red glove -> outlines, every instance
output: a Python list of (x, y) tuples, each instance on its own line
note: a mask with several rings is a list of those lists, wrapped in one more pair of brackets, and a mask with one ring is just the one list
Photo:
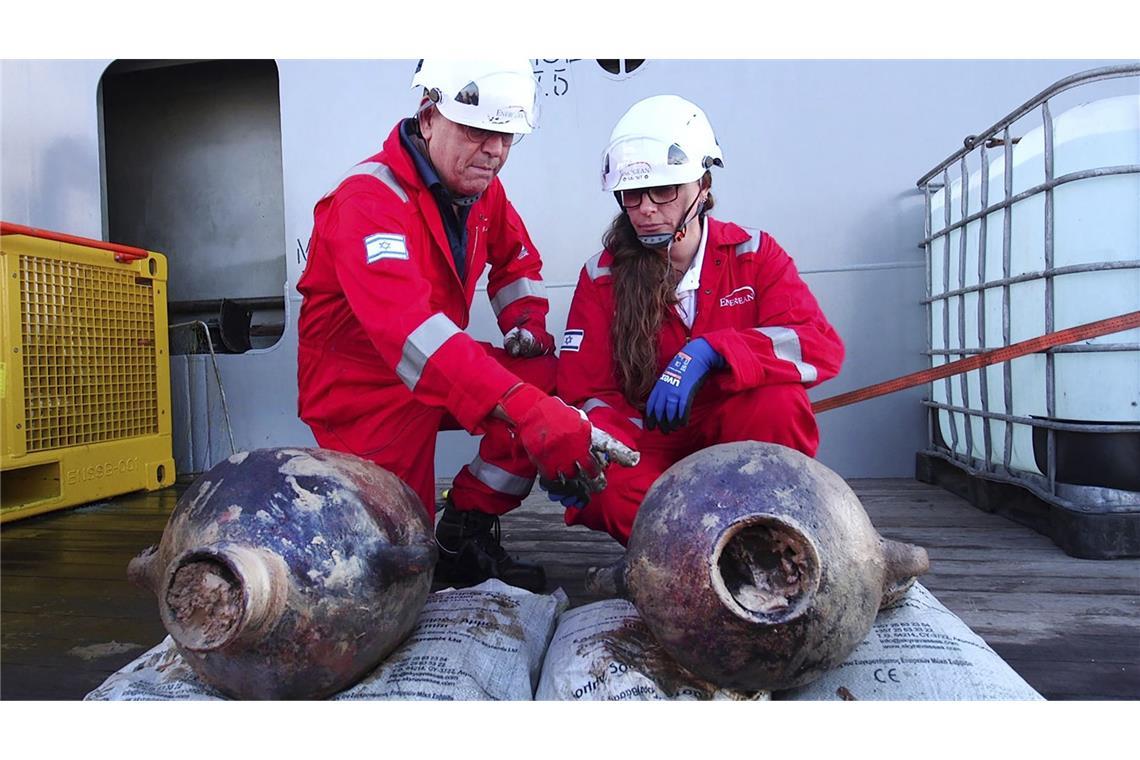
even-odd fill
[(538, 468), (540, 476), (548, 480), (571, 479), (584, 473), (588, 477), (595, 477), (599, 471), (590, 451), (592, 429), (584, 414), (555, 397), (547, 395), (533, 385), (522, 383), (504, 395), (500, 404), (516, 428), (521, 442), (530, 459)]

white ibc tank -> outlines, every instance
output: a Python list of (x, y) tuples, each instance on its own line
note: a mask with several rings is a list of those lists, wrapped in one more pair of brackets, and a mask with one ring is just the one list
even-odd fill
[[(1080, 179), (1055, 188), (1053, 267), (1140, 259), (1140, 175), (1132, 173)], [(1140, 351), (1055, 354), (1055, 418), (1087, 422), (1140, 422)], [(1054, 177), (1095, 168), (1140, 164), (1140, 94), (1096, 100), (1054, 116)], [(965, 225), (965, 279), (961, 281), (961, 227), (931, 242), (931, 296), (1003, 278), (1003, 209)], [(1065, 274), (1054, 278), (1054, 331), (1140, 309), (1140, 269)], [(932, 349), (979, 348), (979, 298), (984, 298), (985, 349), (1006, 345), (1002, 332), (1003, 293), (1001, 285), (931, 303)], [(1010, 277), (1045, 269), (1045, 193), (1038, 193), (1013, 205), (1011, 219)], [(960, 377), (951, 377), (949, 395), (945, 381), (934, 382), (933, 401), (982, 410), (981, 373), (986, 372), (988, 411), (1004, 413), (1005, 378), (1002, 364), (968, 373), (965, 398)], [(1011, 362), (1012, 415), (1046, 417), (1046, 355), (1036, 353)], [(1010, 285), (1010, 344), (1046, 334), (1044, 278)], [(1044, 130), (1040, 126), (1024, 136), (1012, 150), (1012, 195), (1044, 182)], [(951, 225), (963, 218), (961, 179), (931, 196), (930, 219), (933, 234), (946, 227), (947, 190)], [(1035, 463), (1031, 427), (1015, 423), (1010, 456), (1012, 468), (1040, 473)], [(1004, 199), (1005, 150), (1000, 147), (989, 150), (988, 206)], [(941, 438), (959, 454), (968, 453), (964, 416), (955, 413), (956, 439), (952, 432), (948, 412), (938, 411)], [(981, 210), (981, 168), (968, 175), (966, 217)], [(991, 463), (1005, 460), (1005, 422), (991, 420)], [(970, 443), (974, 458), (985, 459), (984, 427), (980, 417), (971, 419)], [(1140, 329), (1091, 339), (1087, 344), (1140, 342)], [(985, 224), (984, 267), (980, 273), (979, 238)], [(959, 358), (934, 355), (934, 366)], [(965, 330), (960, 334), (960, 310), (964, 308)], [(944, 329), (948, 309), (949, 333)]]

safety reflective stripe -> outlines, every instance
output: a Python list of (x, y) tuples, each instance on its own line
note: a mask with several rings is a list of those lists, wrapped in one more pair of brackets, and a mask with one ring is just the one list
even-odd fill
[(355, 176), (368, 175), (375, 177), (387, 186), (404, 202), (408, 202), (408, 196), (399, 184), (390, 168), (385, 164), (377, 162), (364, 162), (350, 169), (325, 196), (331, 195), (345, 180)]
[(735, 252), (737, 256), (755, 252), (759, 250), (760, 242), (763, 233), (760, 229), (744, 228), (751, 235), (749, 240), (739, 244), (735, 248)]
[(803, 383), (814, 382), (818, 376), (818, 371), (815, 366), (803, 361), (801, 345), (797, 334), (793, 329), (785, 327), (759, 327), (753, 329), (769, 337), (772, 342), (775, 355), (778, 359), (787, 361), (795, 365)]
[(600, 260), (603, 252), (600, 252), (588, 260), (585, 265), (588, 275), (592, 281), (597, 280), (599, 277), (609, 275), (611, 271), (609, 267), (604, 267), (600, 266)]
[(470, 472), (476, 479), (496, 492), (516, 496), (524, 497), (529, 494), (533, 483), (533, 478), (526, 478), (512, 474), (498, 466), (485, 462), (477, 455), (468, 466)]
[(584, 412), (588, 413), (596, 408), (603, 407), (609, 408), (611, 406), (600, 399), (590, 398), (581, 407)]
[(522, 298), (532, 296), (546, 299), (547, 295), (545, 285), (540, 281), (522, 277), (502, 287), (491, 301), (496, 318), (509, 305)]
[[(589, 398), (582, 406), (582, 411), (588, 413), (594, 409), (601, 407), (611, 408), (609, 404), (599, 399), (593, 398)], [(644, 429), (644, 424), (642, 419), (637, 417), (631, 417), (627, 420), (640, 429)]]
[(402, 351), (402, 357), (396, 369), (397, 374), (410, 390), (414, 390), (428, 361), (448, 339), (462, 331), (443, 313), (436, 313), (425, 320), (408, 336)]

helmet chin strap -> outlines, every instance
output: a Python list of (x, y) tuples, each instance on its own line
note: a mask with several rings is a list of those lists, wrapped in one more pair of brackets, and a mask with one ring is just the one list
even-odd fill
[[(639, 241), (644, 247), (655, 249), (666, 248), (667, 253), (674, 243), (682, 242), (687, 233), (688, 225), (703, 212), (704, 203), (697, 204), (700, 197), (699, 193), (684, 214), (688, 217), (671, 233), (658, 233), (650, 235), (637, 235)], [(697, 205), (696, 212), (689, 216), (691, 210)]]

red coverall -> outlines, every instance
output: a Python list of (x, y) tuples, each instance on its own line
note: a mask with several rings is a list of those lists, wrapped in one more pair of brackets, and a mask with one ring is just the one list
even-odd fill
[(355, 167), (316, 207), (306, 269), (296, 287), (304, 297), (299, 317), (298, 411), (321, 447), (353, 453), (381, 465), (404, 480), (418, 495), (434, 519), (434, 458), (436, 435), (448, 415), (473, 434), (484, 433), (477, 458), (455, 477), (454, 500), (460, 508), (500, 515), (516, 507), (529, 492), (537, 471), (504, 422), (488, 417), (504, 394), (522, 380), (551, 393), (555, 377), (555, 358), (516, 359), (465, 334), (476, 283), (489, 262), (488, 294), (503, 333), (518, 325), (541, 335), (549, 308), (541, 278), (541, 258), (497, 177), (471, 208), (467, 221), (466, 281), (459, 279), (436, 201), (399, 138), (399, 123), (388, 136), (381, 152)]
[(637, 467), (608, 466), (606, 489), (592, 496), (586, 508), (567, 508), (564, 521), (608, 532), (625, 545), (644, 494), (663, 471), (687, 455), (714, 444), (744, 440), (757, 440), (783, 444), (813, 457), (818, 447), (818, 430), (805, 389), (837, 375), (844, 355), (843, 345), (785, 251), (766, 233), (705, 217), (709, 230), (697, 297), (696, 315), (691, 331), (673, 310), (668, 312), (658, 337), (658, 373), (693, 338), (702, 337), (727, 360), (725, 369), (712, 371), (694, 399), (688, 424), (669, 434), (643, 429), (642, 412), (625, 399), (614, 376), (611, 331), (614, 309), (610, 251), (603, 250), (583, 266), (568, 318), (558, 361), (558, 395), (584, 410), (592, 422), (642, 453)]

